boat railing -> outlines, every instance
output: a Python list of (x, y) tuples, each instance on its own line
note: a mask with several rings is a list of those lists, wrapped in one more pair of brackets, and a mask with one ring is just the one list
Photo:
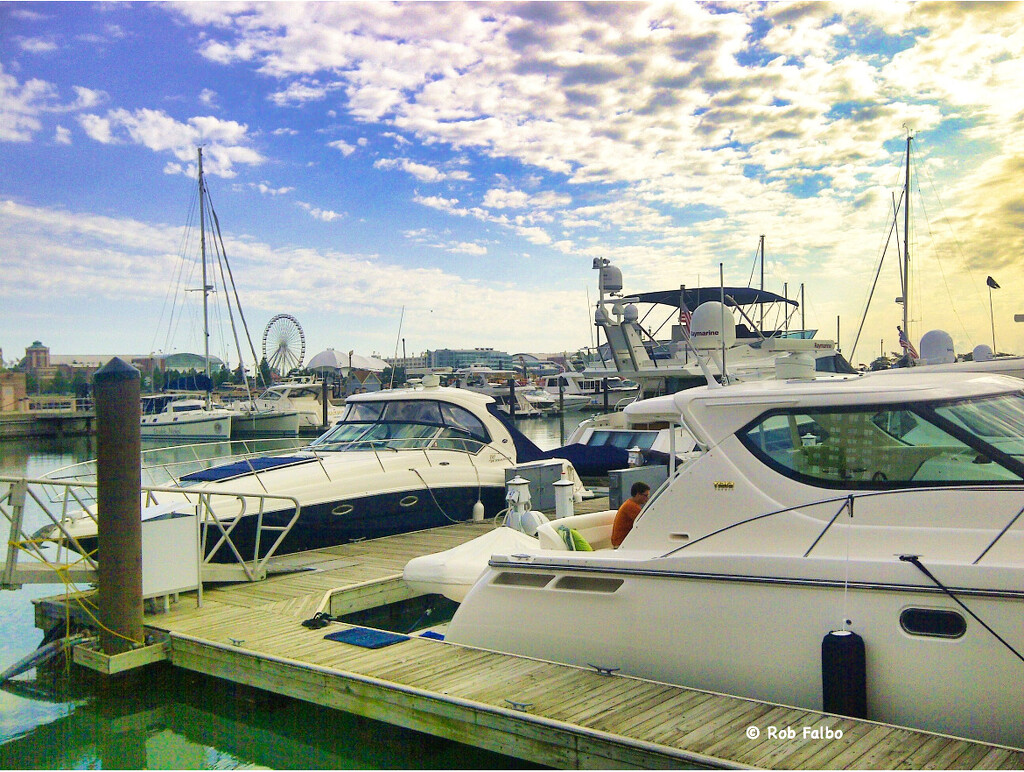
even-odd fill
[[(844, 514), (850, 519), (841, 528), (848, 526), (877, 526), (878, 522), (872, 520), (870, 510), (865, 514), (864, 509), (874, 502), (887, 497), (932, 496), (939, 494), (946, 496), (956, 492), (989, 494), (994, 500), (997, 494), (1008, 494), (1002, 519), (994, 508), (986, 509), (991, 525), (984, 529), (998, 532), (970, 563), (977, 565), (1009, 531), (1019, 524), (1024, 524), (1024, 489), (1019, 485), (957, 485), (953, 486), (931, 486), (881, 491), (867, 491), (826, 498), (779, 509), (742, 519), (696, 538), (665, 553), (661, 557), (668, 557), (725, 533), (789, 513), (797, 513), (814, 517), (815, 510), (824, 510), (828, 516), (827, 523), (802, 553), (802, 557), (809, 557)], [(900, 511), (907, 513), (928, 511), (927, 507), (916, 507), (909, 502), (901, 506)], [(905, 527), (924, 527), (926, 523), (907, 523)], [(981, 526), (971, 523), (976, 530)], [(966, 518), (973, 515), (960, 513)]]
[[(238, 440), (165, 446), (143, 450), (141, 475), (143, 484), (155, 486), (170, 485), (184, 475), (219, 465), (254, 458), (271, 452), (301, 449), (309, 445), (309, 439), (289, 438)], [(96, 461), (94, 459), (58, 468), (46, 473), (45, 479), (64, 482), (87, 482), (96, 480)]]
[[(82, 519), (91, 520), (99, 528), (95, 504), (97, 487), (96, 482), (0, 477), (0, 512), (8, 523), (7, 555), (0, 574), (1, 589), (16, 589), (24, 582), (58, 583), (63, 582), (94, 581), (97, 568), (96, 550), (87, 548), (77, 535)], [(142, 486), (140, 507), (144, 510), (160, 506), (175, 514), (195, 517), (197, 524), (194, 533), (199, 541), (197, 553), (201, 557), (200, 576), (204, 581), (257, 580), (266, 577), (268, 563), (300, 517), (300, 504), (295, 497), (268, 493), (244, 493), (164, 486)], [(243, 552), (234, 542), (235, 530), (247, 518), (256, 518), (251, 554)], [(289, 521), (281, 525), (269, 525), (265, 516), (269, 513), (289, 512)], [(18, 567), (19, 557), (31, 558), (32, 568)], [(214, 555), (233, 558), (226, 564), (213, 562)]]

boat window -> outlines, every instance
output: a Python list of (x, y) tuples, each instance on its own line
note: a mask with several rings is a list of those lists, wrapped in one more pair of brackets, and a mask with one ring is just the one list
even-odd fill
[(264, 392), (260, 395), (259, 399), (266, 401), (274, 401), (279, 400), (283, 397), (280, 393), (268, 390)]
[(437, 425), (441, 425), (442, 421), (438, 403), (431, 401), (410, 400), (406, 401), (387, 401), (383, 419), (390, 422), (413, 422)]
[(482, 422), (473, 414), (464, 408), (446, 403), (439, 406), (446, 425), (462, 430), (471, 437), (484, 442), (488, 442), (490, 438)]
[(344, 418), (329, 431), (312, 443), (311, 447), (318, 451), (331, 451), (381, 449), (405, 450), (432, 447), (461, 450), (476, 453), (491, 439), (482, 422), (470, 412), (458, 406), (430, 400), (389, 400), (348, 403)]
[(434, 441), (434, 447), (441, 449), (456, 450), (473, 453), (477, 453), (484, 446), (485, 442), (478, 439), (467, 436), (462, 430), (450, 428), (445, 428), (439, 433)]
[(590, 446), (609, 446), (626, 449), (636, 446), (643, 450), (650, 450), (657, 438), (657, 432), (651, 431), (598, 430), (592, 433), (586, 444)]
[(900, 613), (900, 624), (903, 630), (909, 634), (914, 635), (945, 638), (960, 638), (965, 634), (967, 627), (966, 620), (958, 613), (951, 610), (924, 608), (907, 608)]
[(380, 417), (384, 404), (383, 402), (349, 402), (346, 406), (346, 411), (342, 420), (346, 422), (375, 421)]
[(936, 407), (935, 411), (936, 415), (972, 434), (979, 436), (1003, 453), (1020, 460), (1024, 459), (1024, 394), (1013, 394), (982, 400), (964, 401)]
[(931, 404), (873, 407), (850, 410), (777, 410), (763, 416), (741, 431), (738, 439), (760, 459), (783, 474), (826, 487), (853, 488), (880, 488), (915, 485), (1019, 482), (1024, 476), (1024, 467), (1019, 462), (1024, 452), (1024, 397), (1008, 394), (1005, 399), (976, 399), (943, 405)]

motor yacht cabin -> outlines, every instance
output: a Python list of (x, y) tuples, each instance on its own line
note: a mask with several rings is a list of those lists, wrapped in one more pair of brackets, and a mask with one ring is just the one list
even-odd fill
[[(694, 449), (652, 496), (619, 549), (607, 548), (613, 512), (579, 515), (540, 525), (532, 542), (491, 556), (447, 628), (449, 641), (585, 666), (593, 665), (666, 682), (872, 719), (1014, 746), (1024, 745), (1024, 486), (1024, 383), (1005, 376), (885, 372), (863, 376), (801, 377), (700, 387), (630, 405), (625, 412), (672, 413), (696, 443)], [(853, 641), (839, 672), (863, 672), (838, 698), (834, 687), (837, 666), (824, 663), (823, 646)]]

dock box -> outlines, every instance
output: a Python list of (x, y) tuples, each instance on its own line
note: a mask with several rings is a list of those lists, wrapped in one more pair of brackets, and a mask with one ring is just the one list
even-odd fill
[(506, 485), (514, 477), (519, 476), (529, 481), (529, 489), (531, 500), (531, 509), (544, 511), (555, 509), (555, 490), (553, 485), (562, 478), (563, 461), (559, 458), (546, 461), (539, 461), (525, 464), (506, 470), (505, 479)]
[(668, 476), (668, 467), (664, 465), (650, 465), (609, 471), (609, 508), (617, 510), (625, 500), (630, 497), (630, 489), (635, 482), (646, 482), (650, 487), (652, 492), (658, 489)]

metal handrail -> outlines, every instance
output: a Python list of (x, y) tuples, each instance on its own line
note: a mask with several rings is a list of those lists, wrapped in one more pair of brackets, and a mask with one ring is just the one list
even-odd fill
[[(866, 491), (821, 499), (779, 509), (749, 517), (727, 525), (679, 546), (663, 554), (661, 558), (669, 557), (696, 544), (737, 528), (787, 513), (796, 512), (804, 513), (813, 508), (839, 504), (839, 509), (835, 512), (804, 553), (802, 557), (808, 557), (845, 510), (853, 520), (854, 514), (854, 505), (856, 501), (887, 496), (942, 492), (946, 493), (955, 492), (1017, 493), (1024, 497), (1024, 489), (1019, 485), (959, 485), (957, 486), (934, 486), (881, 491)], [(1024, 515), (1024, 505), (1016, 513), (1012, 515), (999, 532), (978, 556), (972, 561), (972, 565), (977, 565), (995, 545)]]
[[(142, 470), (144, 478), (148, 477), (151, 484), (158, 485), (163, 483), (157, 481), (157, 472), (163, 472), (164, 482), (174, 480), (190, 472), (198, 471), (216, 465), (254, 458), (276, 450), (282, 451), (303, 449), (309, 446), (308, 439), (275, 438), (262, 440), (239, 440), (166, 446), (142, 450)], [(87, 482), (96, 478), (95, 458), (55, 469), (44, 475), (47, 480), (66, 482)], [(169, 451), (190, 454), (191, 458), (155, 463), (146, 463), (147, 456), (167, 453)], [(216, 455), (216, 451), (223, 451), (225, 444), (241, 444), (243, 449), (234, 453)], [(200, 454), (204, 448), (210, 455)], [(295, 442), (292, 447), (287, 446), (289, 442)], [(186, 470), (189, 464), (194, 466)]]
[[(143, 506), (153, 506), (170, 496), (177, 500), (184, 499), (183, 509), (193, 508), (201, 526), (204, 543), (208, 532), (219, 532), (220, 536), (213, 549), (203, 552), (203, 564), (209, 564), (222, 546), (227, 546), (248, 579), (252, 581), (264, 574), (267, 565), (298, 520), (301, 513), (301, 505), (295, 497), (280, 494), (216, 491), (169, 486), (143, 486), (141, 490)], [(78, 552), (80, 556), (74, 562), (95, 570), (98, 562), (70, 532), (71, 514), (86, 517), (98, 523), (96, 514), (89, 502), (95, 501), (96, 482), (72, 482), (0, 476), (0, 513), (9, 521), (8, 558), (3, 570), (3, 586), (11, 586), (18, 554), (24, 552), (58, 572), (73, 564), (60, 558), (63, 550)], [(26, 532), (24, 524), (25, 505), (30, 499), (59, 532), (57, 561), (52, 561), (43, 553), (43, 545), (55, 539), (39, 539)], [(232, 531), (247, 515), (258, 518), (252, 557), (242, 556), (231, 538)], [(291, 517), (285, 526), (264, 526), (264, 516), (271, 511), (291, 511)], [(259, 555), (264, 532), (273, 530), (279, 534), (264, 555)], [(238, 505), (237, 511), (226, 513), (227, 501)], [(81, 507), (75, 512), (69, 512), (69, 505)], [(54, 497), (51, 492), (61, 489), (63, 494)]]

